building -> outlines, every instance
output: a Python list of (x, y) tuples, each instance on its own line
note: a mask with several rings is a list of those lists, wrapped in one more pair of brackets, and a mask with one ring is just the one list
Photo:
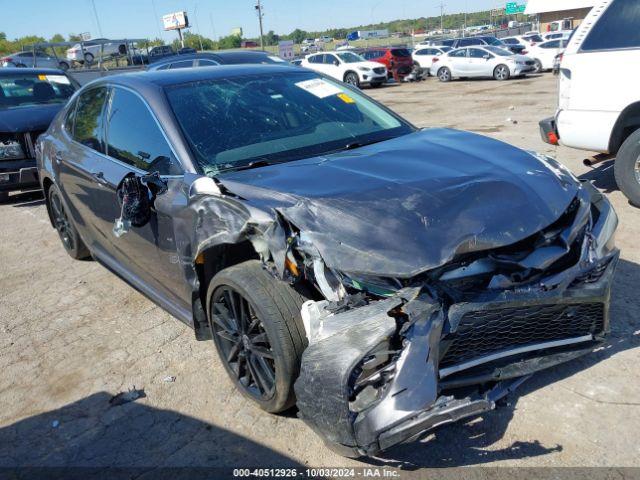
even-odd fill
[(575, 28), (583, 21), (590, 11), (592, 7), (596, 5), (597, 0), (528, 0), (525, 12), (525, 14), (537, 17), (535, 23), (539, 25), (540, 32), (545, 32), (554, 30), (569, 29)]

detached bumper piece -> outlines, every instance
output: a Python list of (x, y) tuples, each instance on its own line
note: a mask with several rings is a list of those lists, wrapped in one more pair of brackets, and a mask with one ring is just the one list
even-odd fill
[[(561, 270), (552, 267), (558, 263), (542, 262), (550, 269), (531, 283), (509, 288), (490, 288), (468, 300), (452, 302), (435, 296), (438, 290), (427, 284), (401, 289), (393, 296), (362, 305), (362, 298), (353, 298), (351, 308), (327, 302), (309, 302), (303, 306), (302, 313), (310, 343), (303, 355), (300, 374), (295, 387), (300, 416), (332, 449), (345, 456), (373, 455), (396, 444), (411, 440), (438, 426), (481, 414), (495, 408), (496, 401), (508, 394), (535, 372), (573, 359), (590, 352), (603, 341), (609, 330), (610, 288), (619, 253), (612, 244), (617, 218), (607, 201), (590, 185), (586, 185), (570, 227), (555, 235), (564, 235), (575, 244), (576, 257), (558, 257), (567, 264)], [(527, 262), (532, 257), (526, 252), (520, 262)], [(585, 227), (585, 215), (590, 219)], [(539, 255), (546, 261), (549, 255)]]
[(39, 188), (39, 183), (37, 169), (35, 159), (24, 159), (26, 160), (4, 161), (0, 162), (0, 192), (20, 190), (34, 188)]

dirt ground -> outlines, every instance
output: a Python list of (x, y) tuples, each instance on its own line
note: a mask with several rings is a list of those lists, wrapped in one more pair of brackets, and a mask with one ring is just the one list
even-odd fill
[[(452, 466), (640, 466), (640, 299), (637, 292), (640, 281), (640, 211), (630, 206), (615, 186), (610, 162), (589, 170), (581, 164), (586, 152), (547, 146), (539, 138), (537, 120), (553, 114), (556, 102), (556, 78), (550, 74), (507, 82), (471, 81), (442, 84), (433, 79), (417, 84), (387, 87), (367, 92), (420, 127), (439, 126), (466, 129), (555, 156), (582, 178), (591, 179), (611, 199), (621, 219), (616, 241), (623, 252), (613, 289), (611, 344), (589, 356), (539, 374), (523, 385), (507, 406), (466, 423), (441, 428), (419, 442), (393, 448), (378, 459), (363, 462), (341, 458), (329, 451), (318, 437), (291, 413), (282, 417), (264, 413), (235, 392), (215, 354), (212, 342), (195, 342), (193, 332), (95, 262), (75, 262), (66, 255), (54, 230), (49, 226), (43, 201), (36, 195), (19, 194), (0, 207), (0, 466), (264, 466), (292, 466), (403, 465), (410, 468)], [(134, 387), (145, 392), (134, 401), (117, 407), (108, 403), (113, 395)]]

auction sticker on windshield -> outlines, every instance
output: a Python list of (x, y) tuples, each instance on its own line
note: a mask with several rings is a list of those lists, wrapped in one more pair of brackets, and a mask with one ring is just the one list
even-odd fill
[(295, 85), (305, 90), (319, 98), (325, 98), (334, 95), (339, 94), (344, 92), (341, 89), (322, 79), (313, 79), (295, 83)]

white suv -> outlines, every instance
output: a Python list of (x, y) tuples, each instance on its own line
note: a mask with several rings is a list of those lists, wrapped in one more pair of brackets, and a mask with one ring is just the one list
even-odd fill
[(635, 205), (640, 206), (640, 90), (637, 85), (640, 74), (640, 2), (623, 0), (600, 0), (571, 38), (561, 61), (558, 109), (555, 116), (540, 122), (541, 134), (547, 143), (610, 154), (617, 154), (614, 168), (616, 180), (620, 189)]
[(379, 63), (368, 61), (359, 55), (348, 51), (336, 51), (309, 55), (302, 61), (301, 66), (323, 73), (338, 80), (343, 81), (357, 87), (364, 85), (369, 85), (373, 87), (377, 87), (383, 84), (387, 79), (387, 70), (385, 66)]

